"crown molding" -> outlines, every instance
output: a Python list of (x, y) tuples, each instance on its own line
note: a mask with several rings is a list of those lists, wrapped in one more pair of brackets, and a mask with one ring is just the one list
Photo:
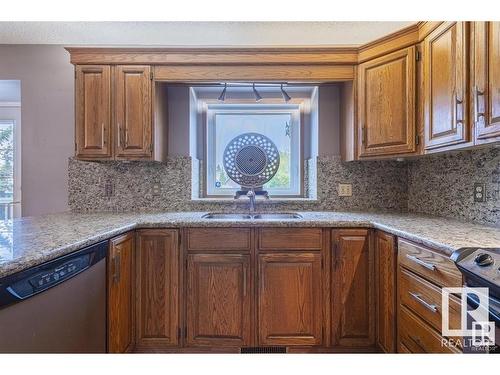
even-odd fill
[(281, 46), (271, 47), (267, 46), (245, 47), (188, 47), (184, 48), (122, 47), (118, 48), (110, 47), (65, 47), (70, 55), (70, 62), (75, 65), (102, 64), (112, 65), (125, 64), (166, 66), (254, 66), (273, 65), (282, 66), (295, 65), (299, 66), (330, 65), (354, 65), (418, 43), (427, 35), (443, 22), (418, 22), (405, 28), (363, 45), (359, 46), (299, 46), (289, 47)]

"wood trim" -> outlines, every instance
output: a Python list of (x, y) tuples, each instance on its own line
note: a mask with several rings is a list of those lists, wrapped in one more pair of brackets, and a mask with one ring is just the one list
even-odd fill
[(372, 59), (416, 44), (419, 40), (419, 27), (417, 23), (395, 33), (386, 36), (360, 47), (358, 54), (358, 63), (364, 62)]
[(75, 65), (100, 64), (118, 65), (122, 64), (145, 65), (158, 65), (219, 66), (265, 66), (324, 65), (353, 65), (418, 43), (443, 22), (437, 21), (427, 21), (416, 23), (405, 28), (368, 43), (358, 46), (287, 46), (265, 47), (261, 46), (251, 47), (204, 47), (134, 48), (65, 47), (70, 55), (70, 62)]
[(225, 80), (231, 80), (236, 81), (240, 80), (277, 81), (288, 81), (311, 82), (319, 83), (324, 82), (346, 81), (354, 79), (354, 65), (263, 65), (201, 65), (192, 65), (154, 66), (154, 76), (156, 81), (177, 82), (209, 82)]
[(71, 47), (64, 48), (70, 53), (70, 62), (75, 65), (92, 64), (97, 61), (103, 64), (138, 64), (167, 65), (203, 65), (207, 64), (214, 65), (248, 65), (275, 64), (279, 65), (314, 64), (356, 64), (358, 57), (358, 48), (341, 46), (327, 47), (295, 47), (237, 48), (232, 47), (224, 48), (209, 48), (205, 47), (195, 48), (93, 48)]

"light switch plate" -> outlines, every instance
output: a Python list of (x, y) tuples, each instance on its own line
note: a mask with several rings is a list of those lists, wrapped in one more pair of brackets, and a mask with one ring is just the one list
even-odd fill
[(159, 181), (155, 181), (153, 184), (152, 189), (152, 194), (155, 198), (156, 197), (160, 196), (161, 192), (161, 185)]
[(351, 197), (352, 195), (352, 185), (350, 184), (345, 183), (341, 183), (339, 184), (338, 185), (338, 195), (342, 197)]

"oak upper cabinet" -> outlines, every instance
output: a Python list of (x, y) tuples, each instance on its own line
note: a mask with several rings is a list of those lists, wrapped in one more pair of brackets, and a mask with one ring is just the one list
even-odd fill
[(370, 246), (370, 231), (366, 229), (344, 229), (332, 231), (332, 241), (333, 247), (331, 280), (332, 300), (331, 310), (332, 320), (332, 346), (355, 347), (371, 347), (375, 345), (374, 298), (374, 256), (372, 246)]
[(135, 234), (131, 232), (110, 240), (108, 268), (108, 352), (113, 353), (122, 353), (131, 351), (134, 346), (135, 302)]
[(410, 154), (416, 152), (415, 123), (415, 83), (416, 79), (415, 60), (415, 47), (412, 46), (396, 52), (388, 54), (370, 61), (360, 64), (358, 68), (358, 91), (359, 155), (361, 157), (394, 155), (401, 154)]
[(252, 313), (252, 293), (250, 273), (250, 256), (242, 254), (189, 254), (187, 261), (187, 298), (186, 345), (191, 346), (216, 346), (235, 347), (250, 346), (252, 337), (252, 326), (251, 321)]
[(276, 345), (283, 346), (306, 345), (321, 345), (323, 341), (323, 326), (321, 256), (321, 252), (286, 252), (258, 254), (258, 345)]
[(471, 85), (472, 119), (475, 125), (475, 133), (476, 143), (484, 143), (492, 141), (500, 141), (500, 22), (472, 22), (472, 39), (473, 46), (471, 54), (472, 63), (471, 73), (472, 81)]
[(152, 82), (150, 76), (151, 68), (148, 66), (133, 66), (116, 66), (114, 72), (114, 105), (115, 141), (116, 147), (115, 154), (117, 158), (125, 158), (129, 159), (138, 158), (151, 158), (153, 149), (152, 128)]
[(375, 256), (376, 294), (376, 308), (377, 344), (385, 353), (396, 353), (396, 294), (396, 286), (397, 254), (396, 237), (381, 231), (376, 231), (374, 236)]
[(137, 285), (136, 328), (136, 346), (138, 350), (156, 349), (157, 350), (179, 345), (179, 235), (178, 230), (168, 229), (145, 229), (137, 231), (136, 272)]
[(471, 141), (471, 131), (468, 116), (468, 98), (466, 85), (467, 79), (467, 44), (468, 26), (467, 22), (444, 22), (427, 36), (423, 41), (424, 49), (423, 53), (424, 71), (423, 77), (424, 85), (424, 118), (425, 150), (432, 150), (445, 147), (449, 148)]
[(84, 159), (103, 159), (110, 158), (112, 154), (111, 117), (111, 75), (109, 66), (99, 65), (89, 65), (87, 66), (76, 66), (75, 77), (76, 77), (75, 88), (75, 110), (76, 122), (75, 137), (76, 157)]

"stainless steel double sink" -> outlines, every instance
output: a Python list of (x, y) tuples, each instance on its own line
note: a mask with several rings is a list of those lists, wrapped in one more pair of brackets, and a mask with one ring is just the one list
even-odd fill
[(202, 216), (202, 218), (206, 219), (225, 220), (279, 220), (296, 219), (300, 219), (303, 217), (297, 213), (242, 213), (209, 213)]

